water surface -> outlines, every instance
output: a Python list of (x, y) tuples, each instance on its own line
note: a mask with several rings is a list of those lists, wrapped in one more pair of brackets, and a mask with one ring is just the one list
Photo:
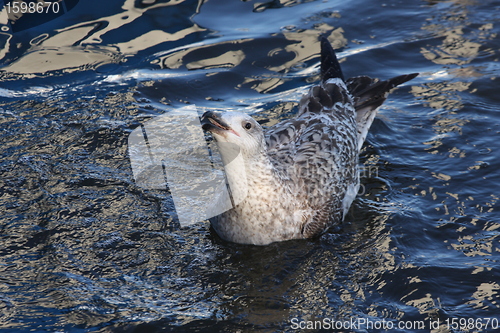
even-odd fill
[[(492, 325), (448, 327), (447, 323), (500, 317), (500, 225), (499, 202), (500, 168), (498, 156), (500, 125), (498, 84), (500, 1), (267, 1), (133, 1), (111, 2), (81, 0), (65, 14), (33, 28), (17, 31), (2, 29), (0, 66), (0, 331), (112, 332), (170, 331), (181, 332), (293, 332), (295, 323), (327, 319), (338, 322), (357, 320), (393, 323), (395, 332), (494, 332)], [(319, 77), (319, 36), (326, 35), (338, 51), (345, 76), (367, 75), (383, 78), (420, 71), (421, 75), (393, 92), (375, 120), (361, 155), (363, 189), (345, 223), (318, 240), (285, 242), (262, 247), (236, 245), (219, 240), (205, 220), (188, 227), (180, 227), (169, 192), (136, 186), (127, 152), (127, 139), (132, 130), (150, 119), (188, 104), (200, 110), (236, 110), (247, 112), (269, 125), (293, 116), (300, 97)], [(380, 328), (350, 327), (345, 332), (379, 332)]]

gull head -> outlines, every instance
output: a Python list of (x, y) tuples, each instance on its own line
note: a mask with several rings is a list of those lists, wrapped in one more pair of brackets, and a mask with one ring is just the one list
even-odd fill
[(203, 130), (211, 132), (218, 143), (225, 142), (235, 144), (239, 147), (243, 156), (248, 158), (263, 153), (266, 146), (263, 129), (257, 121), (250, 116), (246, 114), (238, 112), (223, 112), (207, 111), (202, 116), (201, 121)]

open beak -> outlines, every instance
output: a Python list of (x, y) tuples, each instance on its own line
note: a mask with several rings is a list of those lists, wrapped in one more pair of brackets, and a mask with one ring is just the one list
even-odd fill
[(222, 121), (221, 116), (219, 113), (212, 111), (207, 111), (202, 115), (201, 122), (203, 130), (209, 131), (212, 132), (216, 131), (215, 132), (223, 130), (224, 130), (228, 131), (232, 129), (226, 123)]
[(226, 132), (231, 132), (237, 136), (241, 136), (231, 128), (228, 124), (223, 121), (220, 113), (213, 111), (207, 111), (202, 115), (201, 122), (203, 130), (218, 134), (224, 136), (226, 135)]

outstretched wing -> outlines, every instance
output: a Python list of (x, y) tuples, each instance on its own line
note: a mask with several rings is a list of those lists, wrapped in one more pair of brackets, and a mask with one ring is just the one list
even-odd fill
[(356, 117), (358, 137), (358, 151), (360, 150), (366, 138), (369, 129), (379, 108), (386, 99), (391, 89), (416, 77), (419, 73), (412, 73), (414, 74), (401, 75), (388, 80), (382, 81), (365, 76), (361, 76), (348, 79), (346, 83), (349, 91), (353, 96), (354, 100), (354, 106), (356, 110)]

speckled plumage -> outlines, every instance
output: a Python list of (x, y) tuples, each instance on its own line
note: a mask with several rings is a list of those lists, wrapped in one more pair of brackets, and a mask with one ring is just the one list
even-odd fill
[(212, 219), (211, 222), (216, 232), (224, 239), (238, 243), (264, 245), (272, 242), (317, 236), (333, 225), (342, 221), (357, 193), (359, 186), (358, 155), (377, 110), (386, 98), (390, 89), (415, 77), (417, 74), (404, 75), (385, 81), (378, 81), (365, 76), (352, 78), (345, 81), (335, 54), (327, 40), (321, 39), (321, 63), (322, 81), (316, 85), (301, 99), (296, 117), (279, 123), (267, 129), (266, 134), (256, 121), (246, 114), (235, 112), (218, 113), (209, 111), (202, 116), (203, 128), (211, 132), (219, 145), (226, 141), (240, 146), (244, 166), (240, 168), (226, 168), (226, 172), (232, 181), (232, 187), (245, 186), (249, 189), (243, 200), (232, 209)]

